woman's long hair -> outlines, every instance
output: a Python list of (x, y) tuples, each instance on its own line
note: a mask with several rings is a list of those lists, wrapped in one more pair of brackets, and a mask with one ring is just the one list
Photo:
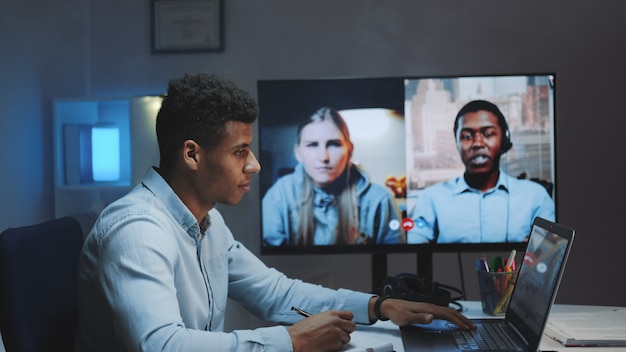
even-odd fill
[[(359, 176), (351, 173), (351, 169), (356, 168), (351, 162), (351, 158), (353, 147), (346, 122), (335, 109), (325, 107), (318, 110), (298, 126), (298, 145), (300, 142), (302, 129), (307, 125), (314, 122), (331, 121), (338, 128), (349, 147), (349, 156), (344, 171), (326, 190), (335, 195), (338, 200), (338, 225), (335, 231), (335, 239), (334, 244), (355, 244), (357, 237), (361, 237), (359, 233), (359, 214), (355, 183)], [(310, 176), (305, 171), (303, 179), (303, 190), (300, 208), (300, 220), (298, 232), (301, 238), (296, 242), (300, 245), (313, 245), (316, 223), (314, 213), (314, 184)]]

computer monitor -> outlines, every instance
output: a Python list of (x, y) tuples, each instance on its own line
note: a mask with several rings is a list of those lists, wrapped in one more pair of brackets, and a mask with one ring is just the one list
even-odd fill
[[(517, 232), (530, 228), (534, 215), (555, 220), (556, 211), (554, 74), (548, 73), (502, 75), (376, 77), (305, 79), (271, 79), (258, 81), (260, 159), (262, 170), (260, 175), (262, 236), (261, 254), (384, 253), (425, 253), (463, 251), (495, 251), (525, 248), (525, 237)], [(471, 102), (485, 112), (482, 102), (496, 106), (504, 119), (497, 118), (500, 146), (512, 142), (509, 150), (500, 149), (500, 178), (496, 187), (485, 192), (473, 188), (475, 179), (466, 179), (469, 168), (464, 162), (476, 165), (498, 158), (483, 152), (463, 156), (463, 147), (485, 150), (493, 147), (482, 145), (492, 132), (482, 127), (472, 129), (454, 121), (460, 110)], [(318, 191), (329, 185), (310, 176), (308, 184), (294, 178), (307, 176), (306, 153), (316, 148), (326, 153), (337, 143), (347, 152), (354, 167), (343, 168), (345, 180), (330, 186), (329, 197), (323, 198)], [(354, 235), (344, 236), (352, 229), (341, 225), (337, 209), (344, 209), (337, 189), (355, 184), (361, 176), (377, 191), (367, 201), (356, 185), (351, 197), (357, 204), (350, 214), (362, 225), (353, 225)], [(315, 132), (305, 128), (313, 115), (334, 115), (336, 111), (346, 123), (349, 137), (345, 138), (340, 127), (334, 128), (335, 138), (320, 139), (318, 134), (301, 142), (302, 131)], [(326, 229), (316, 228), (306, 237), (302, 222), (317, 223)], [(332, 173), (327, 154), (321, 167), (326, 178)], [(300, 213), (305, 207), (303, 197), (312, 200), (305, 217)], [(431, 235), (418, 231), (430, 227)], [(469, 121), (469, 110), (460, 121)], [(539, 189), (546, 193), (533, 195)]]

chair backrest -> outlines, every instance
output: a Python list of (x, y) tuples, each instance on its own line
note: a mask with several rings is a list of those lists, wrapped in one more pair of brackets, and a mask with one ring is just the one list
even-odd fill
[(34, 225), (8, 229), (0, 234), (0, 331), (7, 352), (73, 351), (78, 319), (78, 297), (77, 280), (78, 264), (83, 238), (81, 226), (75, 218), (65, 217)]

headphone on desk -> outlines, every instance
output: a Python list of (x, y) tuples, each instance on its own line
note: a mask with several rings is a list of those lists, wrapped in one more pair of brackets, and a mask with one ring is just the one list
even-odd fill
[[(465, 298), (464, 292), (460, 289), (421, 278), (417, 275), (408, 273), (403, 273), (395, 276), (386, 277), (378, 293), (382, 297), (388, 297), (401, 299), (418, 302), (424, 302), (446, 307), (453, 305), (457, 306), (457, 310), (462, 311), (462, 305), (457, 301)], [(452, 296), (454, 292), (457, 296)]]

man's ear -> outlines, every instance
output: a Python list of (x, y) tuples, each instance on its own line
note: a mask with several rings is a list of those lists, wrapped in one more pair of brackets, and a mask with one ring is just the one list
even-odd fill
[(202, 149), (198, 143), (192, 140), (186, 140), (183, 144), (182, 155), (183, 153), (183, 162), (189, 169), (193, 170), (197, 170), (200, 159), (200, 153)]

